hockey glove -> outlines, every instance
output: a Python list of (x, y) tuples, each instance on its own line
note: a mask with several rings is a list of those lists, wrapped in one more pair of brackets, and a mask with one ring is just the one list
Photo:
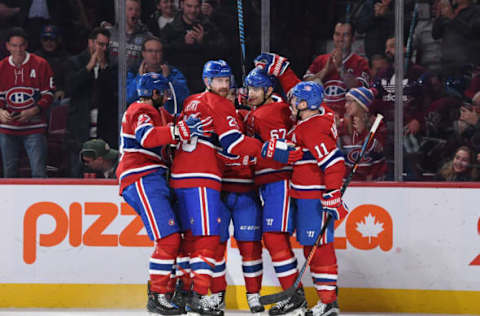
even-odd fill
[(262, 53), (254, 59), (254, 64), (256, 68), (260, 68), (265, 70), (265, 72), (276, 77), (281, 76), (286, 70), (290, 63), (286, 58), (274, 53)]
[(268, 159), (272, 159), (278, 162), (285, 164), (292, 163), (300, 159), (303, 154), (300, 148), (296, 149), (294, 145), (288, 143), (283, 139), (272, 139), (264, 143), (262, 147), (261, 154), (262, 157)]
[(337, 189), (323, 193), (321, 198), (320, 198), (323, 209), (325, 210), (336, 220), (345, 218), (348, 213), (348, 209), (346, 205), (342, 200), (340, 190)]
[(180, 120), (176, 126), (175, 136), (178, 136), (181, 141), (187, 141), (191, 138), (197, 136), (208, 136), (213, 130), (213, 125), (212, 127), (213, 120), (210, 116), (206, 118), (201, 120), (194, 115), (190, 115), (186, 120)]

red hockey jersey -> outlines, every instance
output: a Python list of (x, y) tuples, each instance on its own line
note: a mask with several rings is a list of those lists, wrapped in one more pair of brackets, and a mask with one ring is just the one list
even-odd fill
[[(254, 172), (254, 168), (257, 158), (246, 156), (241, 156), (228, 154), (223, 149), (218, 152), (218, 157), (223, 164), (222, 187), (222, 191), (242, 193), (251, 191), (255, 189), (253, 178)], [(237, 118), (241, 132), (245, 134), (245, 127), (244, 116), (248, 117), (252, 113), (245, 110), (237, 110)]]
[(232, 155), (259, 157), (262, 144), (257, 140), (253, 138), (245, 136), (241, 131), (234, 105), (229, 100), (209, 91), (194, 95), (186, 99), (182, 116), (187, 117), (194, 114), (201, 119), (211, 117), (213, 120), (213, 127), (214, 131), (212, 135), (208, 137), (194, 137), (188, 142), (182, 143), (176, 151), (171, 176), (171, 187), (176, 188), (207, 187), (220, 191), (223, 167), (222, 162), (217, 159), (217, 151), (223, 151)]
[[(329, 108), (333, 110), (343, 118), (345, 111), (345, 96), (347, 89), (341, 75), (337, 70), (334, 70), (326, 75), (323, 80), (323, 84), (325, 93), (325, 102)], [(357, 86), (363, 86), (367, 87), (370, 80), (368, 61), (364, 58), (356, 54), (352, 53), (342, 60), (343, 73), (353, 75), (357, 80)], [(309, 67), (305, 75), (305, 76), (315, 74), (321, 71), (325, 66), (331, 54), (325, 54), (317, 57)]]
[[(289, 105), (277, 96), (273, 96), (274, 102), (263, 105), (257, 108), (246, 118), (246, 122), (249, 126), (248, 130), (253, 130), (255, 134), (254, 136), (264, 142), (274, 138), (278, 138), (285, 139), (289, 130), (291, 129), (294, 123)], [(266, 159), (260, 157), (257, 162), (255, 169), (255, 185), (261, 185), (278, 181), (285, 179), (289, 179), (291, 175), (292, 166), (282, 164), (271, 159)]]
[(159, 170), (167, 170), (169, 162), (166, 152), (166, 145), (176, 143), (173, 128), (173, 126), (166, 125), (174, 120), (173, 118), (163, 107), (159, 110), (148, 103), (137, 102), (130, 105), (124, 114), (122, 119), (120, 151), (121, 155), (116, 173), (120, 183), (120, 195), (124, 188), (138, 180), (141, 177)]
[(8, 134), (23, 135), (46, 132), (47, 123), (46, 112), (53, 100), (54, 83), (53, 72), (50, 66), (46, 60), (34, 54), (27, 52), (25, 60), (22, 65), (18, 66), (14, 64), (11, 56), (7, 57), (0, 61), (0, 73), (2, 76), (0, 83), (0, 108), (5, 109), (11, 113), (19, 112), (31, 108), (35, 106), (39, 106), (41, 111), (27, 122), (20, 122), (13, 120), (9, 122), (0, 124), (0, 133)]
[(289, 133), (288, 138), (303, 149), (303, 158), (295, 163), (291, 180), (291, 194), (293, 198), (310, 199), (316, 199), (320, 198), (324, 190), (340, 189), (345, 172), (345, 168), (343, 154), (336, 146), (337, 134), (336, 125), (333, 111), (325, 107), (320, 112), (320, 113), (298, 122), (294, 128)]

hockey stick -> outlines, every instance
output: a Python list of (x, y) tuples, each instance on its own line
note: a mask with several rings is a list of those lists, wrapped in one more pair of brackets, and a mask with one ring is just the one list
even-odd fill
[(414, 10), (413, 10), (411, 23), (409, 29), (409, 35), (407, 40), (407, 44), (405, 56), (405, 63), (404, 67), (405, 77), (407, 74), (408, 69), (409, 65), (409, 62), (411, 57), (411, 53), (413, 44), (413, 36), (418, 15), (418, 6), (416, 3), (414, 6)]
[[(305, 273), (307, 266), (309, 266), (311, 260), (315, 252), (319, 245), (320, 241), (324, 234), (332, 219), (332, 216), (328, 215), (327, 219), (321, 229), (320, 233), (317, 238), (298, 275), (293, 285), (286, 290), (282, 292), (276, 293), (270, 295), (260, 296), (260, 303), (263, 305), (267, 305), (275, 303), (286, 299), (293, 296), (300, 283), (304, 273)], [(356, 171), (361, 160), (380, 123), (383, 118), (382, 114), (378, 114), (371, 128), (369, 133), (362, 146), (361, 151), (355, 162), (353, 167), (349, 175), (345, 181), (341, 189), (341, 194), (343, 195), (351, 180), (353, 176)]]
[(242, 81), (242, 85), (244, 82), (244, 80), (246, 76), (246, 69), (245, 62), (246, 58), (245, 39), (244, 27), (243, 16), (243, 7), (242, 0), (237, 0), (237, 9), (238, 21), (239, 35), (241, 50), (241, 59)]

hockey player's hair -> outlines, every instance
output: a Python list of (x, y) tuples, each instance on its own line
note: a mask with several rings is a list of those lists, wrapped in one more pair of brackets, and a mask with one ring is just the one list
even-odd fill
[(9, 31), (6, 38), (6, 41), (9, 42), (12, 37), (21, 37), (26, 41), (28, 41), (28, 35), (23, 28), (19, 27), (12, 27)]
[(147, 42), (151, 41), (155, 41), (159, 42), (162, 46), (163, 48), (163, 43), (160, 39), (161, 38), (152, 35), (148, 35), (144, 40), (142, 43), (141, 51), (145, 51), (146, 47), (145, 46)]
[(96, 39), (99, 33), (109, 38), (111, 37), (111, 34), (109, 30), (105, 28), (101, 27), (95, 27), (89, 35), (88, 38), (91, 39)]

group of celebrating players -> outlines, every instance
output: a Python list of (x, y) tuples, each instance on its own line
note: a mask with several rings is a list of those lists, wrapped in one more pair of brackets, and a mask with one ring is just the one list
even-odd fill
[[(148, 73), (142, 76), (137, 86), (139, 100), (129, 106), (123, 117), (121, 135), (121, 157), (117, 172), (120, 183), (120, 194), (140, 215), (150, 238), (155, 241), (155, 249), (150, 259), (147, 309), (152, 313), (164, 315), (223, 315), (225, 307), (226, 271), (225, 254), (231, 220), (241, 257), (248, 304), (252, 313), (260, 313), (265, 310), (259, 301), (263, 271), (262, 244), (268, 250), (277, 277), (284, 290), (290, 288), (298, 277), (297, 261), (290, 243), (290, 236), (294, 231), (306, 257), (310, 253), (323, 225), (329, 216), (336, 220), (345, 217), (348, 212), (342, 200), (340, 189), (345, 172), (344, 156), (337, 146), (337, 133), (334, 112), (324, 105), (323, 86), (311, 81), (301, 82), (291, 69), (287, 58), (271, 53), (263, 53), (254, 60), (255, 67), (245, 78), (244, 107), (237, 108), (228, 97), (232, 74), (231, 67), (223, 60), (208, 61), (202, 70), (206, 91), (185, 99), (182, 114), (173, 117), (162, 107), (171, 94), (169, 82), (159, 73)], [(337, 262), (334, 247), (334, 221), (330, 221), (310, 262), (310, 271), (320, 300), (309, 310), (301, 284), (292, 296), (273, 305), (269, 310), (269, 315), (338, 315), (337, 292)], [(275, 80), (279, 83), (289, 101), (273, 93)], [(348, 93), (355, 98), (362, 98), (364, 88), (354, 88)]]

